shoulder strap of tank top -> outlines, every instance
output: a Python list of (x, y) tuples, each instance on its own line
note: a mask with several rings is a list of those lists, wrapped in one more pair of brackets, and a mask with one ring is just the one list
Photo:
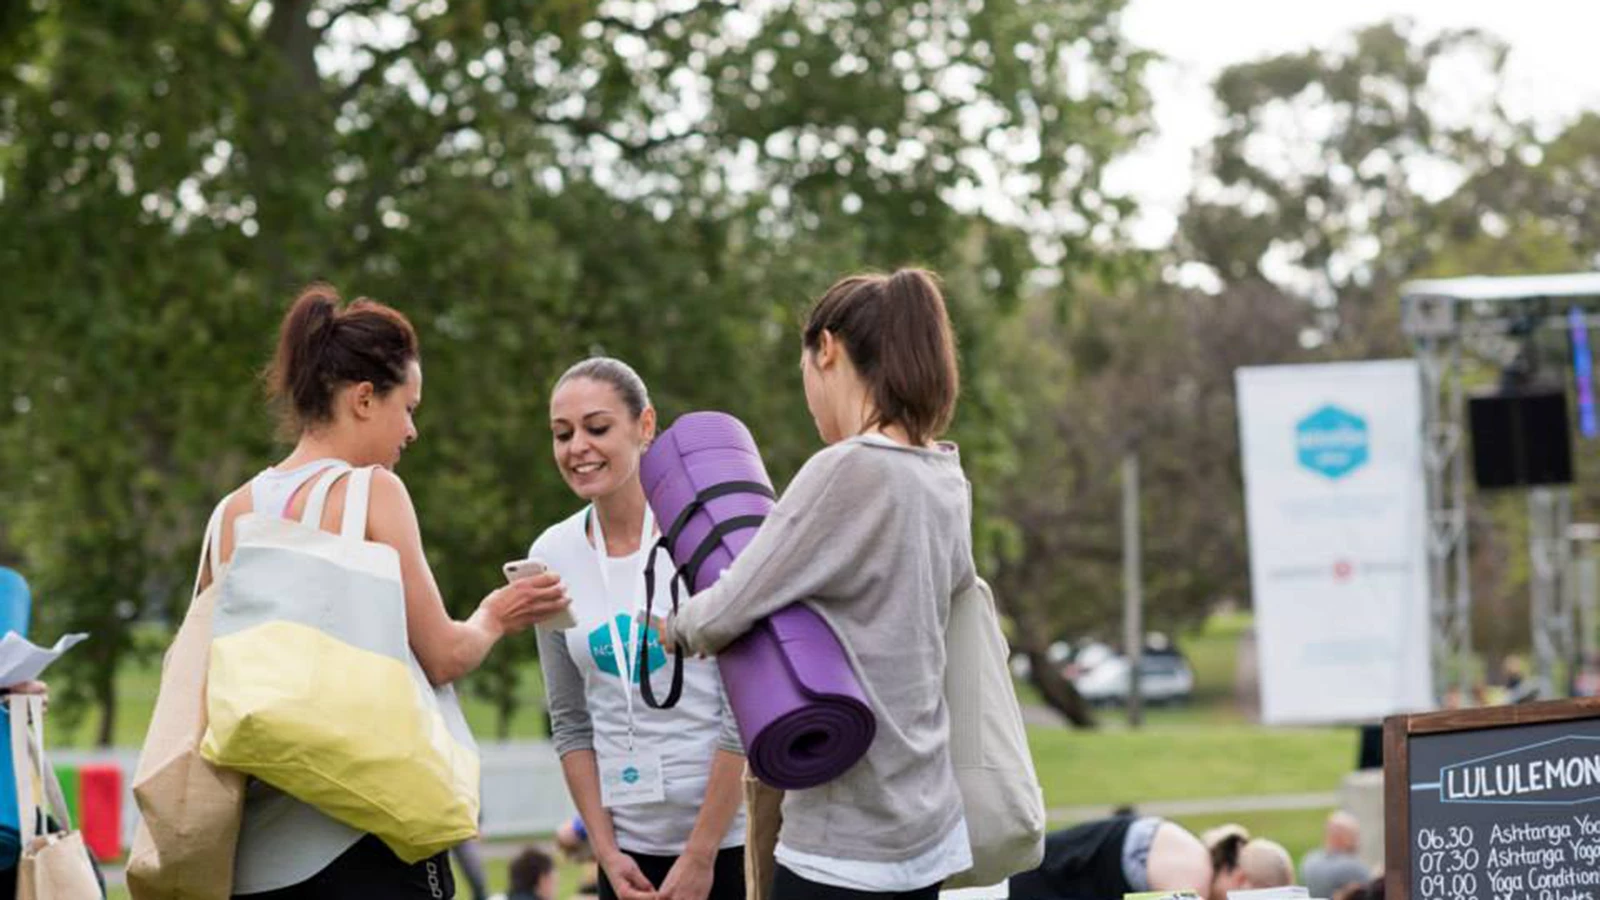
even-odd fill
[(200, 589), (200, 582), (206, 570), (208, 559), (213, 580), (218, 576), (221, 564), (221, 528), (224, 518), (225, 510), (231, 495), (223, 497), (216, 506), (208, 521), (204, 535), (191, 598), (198, 596)]
[(308, 497), (304, 511), (300, 519), (301, 523), (315, 528), (320, 526), (327, 497), (334, 483), (351, 469), (347, 464), (340, 462), (329, 466), (320, 473), (312, 477), (317, 479)]

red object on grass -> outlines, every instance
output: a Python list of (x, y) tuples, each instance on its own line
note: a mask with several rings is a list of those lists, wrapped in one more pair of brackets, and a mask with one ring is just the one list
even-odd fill
[(83, 764), (80, 770), (79, 827), (87, 845), (96, 858), (102, 861), (113, 860), (122, 854), (121, 834), (123, 773), (115, 763)]

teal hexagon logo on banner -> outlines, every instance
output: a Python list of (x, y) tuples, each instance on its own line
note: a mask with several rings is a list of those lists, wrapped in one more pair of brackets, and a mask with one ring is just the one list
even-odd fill
[(1296, 429), (1296, 449), (1299, 463), (1306, 468), (1332, 480), (1343, 478), (1365, 464), (1369, 457), (1369, 436), (1365, 418), (1332, 404), (1321, 407), (1298, 422)]

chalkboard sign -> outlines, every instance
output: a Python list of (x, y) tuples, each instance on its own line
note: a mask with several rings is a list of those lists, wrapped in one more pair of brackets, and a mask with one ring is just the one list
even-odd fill
[(1394, 900), (1600, 900), (1600, 697), (1475, 710), (1392, 717), (1385, 722), (1386, 897)]

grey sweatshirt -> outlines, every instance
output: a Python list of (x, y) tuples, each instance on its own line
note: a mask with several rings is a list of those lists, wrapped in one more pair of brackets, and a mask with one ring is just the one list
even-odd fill
[(829, 623), (849, 652), (878, 722), (877, 736), (864, 758), (838, 779), (816, 788), (789, 792), (784, 803), (781, 842), (792, 850), (839, 859), (894, 863), (911, 859), (935, 846), (962, 818), (962, 804), (948, 752), (949, 724), (944, 694), (945, 636), (951, 597), (976, 576), (972, 557), (969, 489), (954, 447), (932, 449), (905, 447), (876, 436), (852, 438), (817, 453), (798, 473), (757, 535), (716, 584), (686, 602), (669, 626), (669, 637), (695, 653), (714, 653), (750, 629), (759, 620), (795, 602), (805, 602)]

